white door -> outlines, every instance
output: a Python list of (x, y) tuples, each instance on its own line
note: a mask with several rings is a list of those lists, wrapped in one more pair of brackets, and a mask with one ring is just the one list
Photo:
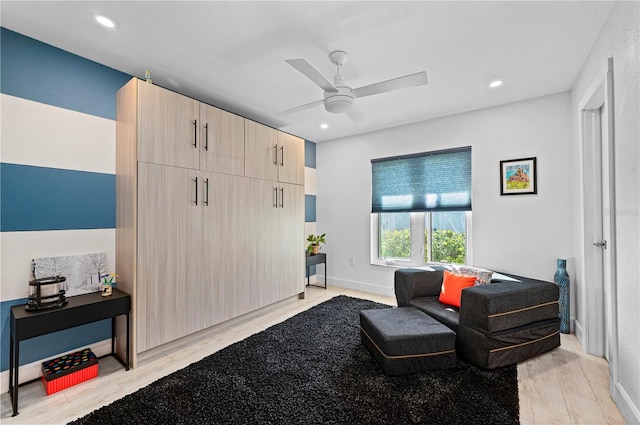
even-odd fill
[(611, 311), (611, 297), (612, 275), (613, 270), (612, 266), (612, 244), (613, 236), (612, 220), (614, 207), (612, 203), (613, 195), (611, 188), (613, 170), (610, 166), (612, 163), (610, 143), (608, 135), (608, 120), (606, 119), (608, 112), (606, 103), (600, 108), (601, 128), (601, 160), (602, 178), (601, 182), (602, 192), (602, 203), (601, 207), (602, 221), (602, 241), (607, 241), (598, 243), (603, 255), (602, 264), (603, 273), (604, 299), (604, 356), (608, 361), (609, 357), (609, 339), (608, 337), (611, 333), (610, 319)]
[(584, 241), (584, 294), (581, 298), (582, 319), (581, 342), (585, 351), (591, 354), (602, 356), (609, 361), (610, 394), (614, 397), (617, 378), (617, 320), (615, 250), (615, 176), (613, 166), (615, 162), (614, 152), (613, 75), (613, 62), (610, 58), (606, 67), (589, 89), (580, 104), (583, 157)]
[(586, 160), (585, 165), (585, 213), (591, 216), (585, 222), (585, 262), (588, 267), (585, 280), (587, 297), (586, 306), (585, 340), (583, 344), (586, 351), (595, 355), (604, 356), (605, 330), (604, 308), (605, 304), (604, 299), (605, 286), (604, 277), (604, 249), (608, 242), (604, 239), (603, 228), (603, 184), (601, 111), (602, 105), (598, 104), (593, 108), (583, 110), (583, 125)]
[(589, 290), (594, 294), (593, 302), (597, 304), (597, 308), (602, 310), (602, 314), (598, 316), (598, 320), (591, 321), (591, 326), (596, 326), (598, 331), (589, 333), (597, 337), (589, 344), (592, 354), (601, 355), (608, 359), (607, 334), (607, 322), (611, 290), (611, 259), (609, 254), (611, 235), (611, 228), (609, 219), (611, 208), (609, 183), (608, 140), (606, 130), (606, 104), (602, 104), (598, 109), (585, 110), (585, 120), (588, 130), (592, 157), (590, 173), (592, 177), (591, 186), (592, 193), (593, 223), (592, 247), (593, 255), (593, 284)]

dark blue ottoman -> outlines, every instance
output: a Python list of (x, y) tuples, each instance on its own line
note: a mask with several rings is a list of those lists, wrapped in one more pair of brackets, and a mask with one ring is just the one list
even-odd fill
[(361, 340), (386, 374), (391, 375), (401, 375), (455, 367), (456, 363), (455, 344), (456, 336), (454, 332), (447, 327), (423, 312), (413, 307), (400, 307), (387, 309), (365, 310), (360, 312), (360, 320)]

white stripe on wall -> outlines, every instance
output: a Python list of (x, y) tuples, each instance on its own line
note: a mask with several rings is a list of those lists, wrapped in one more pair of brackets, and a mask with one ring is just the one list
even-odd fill
[(84, 229), (80, 230), (41, 231), (23, 232), (2, 232), (0, 235), (1, 257), (0, 261), (2, 265), (0, 272), (1, 281), (0, 292), (2, 301), (24, 298), (28, 297), (28, 285), (31, 275), (31, 259), (35, 258), (65, 256), (101, 252), (106, 252), (106, 272), (115, 272), (115, 229)]
[(7, 163), (115, 174), (115, 121), (4, 94), (0, 94), (2, 145), (0, 161)]
[(305, 195), (316, 195), (316, 169), (308, 167), (305, 167)]
[(305, 225), (305, 247), (307, 246), (306, 239), (309, 234), (316, 234), (317, 229), (317, 225), (316, 222), (306, 222)]

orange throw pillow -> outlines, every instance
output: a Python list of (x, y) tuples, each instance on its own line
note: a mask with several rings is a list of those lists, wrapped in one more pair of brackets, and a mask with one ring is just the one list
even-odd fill
[(461, 300), (461, 293), (464, 288), (474, 286), (476, 281), (475, 276), (466, 276), (453, 274), (445, 270), (439, 301), (445, 304), (459, 308)]

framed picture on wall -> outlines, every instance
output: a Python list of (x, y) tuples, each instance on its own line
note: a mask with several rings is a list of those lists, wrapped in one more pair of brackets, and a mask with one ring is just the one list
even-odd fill
[(536, 157), (526, 158), (510, 160), (504, 160), (500, 161), (500, 178), (501, 196), (508, 195), (537, 194), (537, 180)]

